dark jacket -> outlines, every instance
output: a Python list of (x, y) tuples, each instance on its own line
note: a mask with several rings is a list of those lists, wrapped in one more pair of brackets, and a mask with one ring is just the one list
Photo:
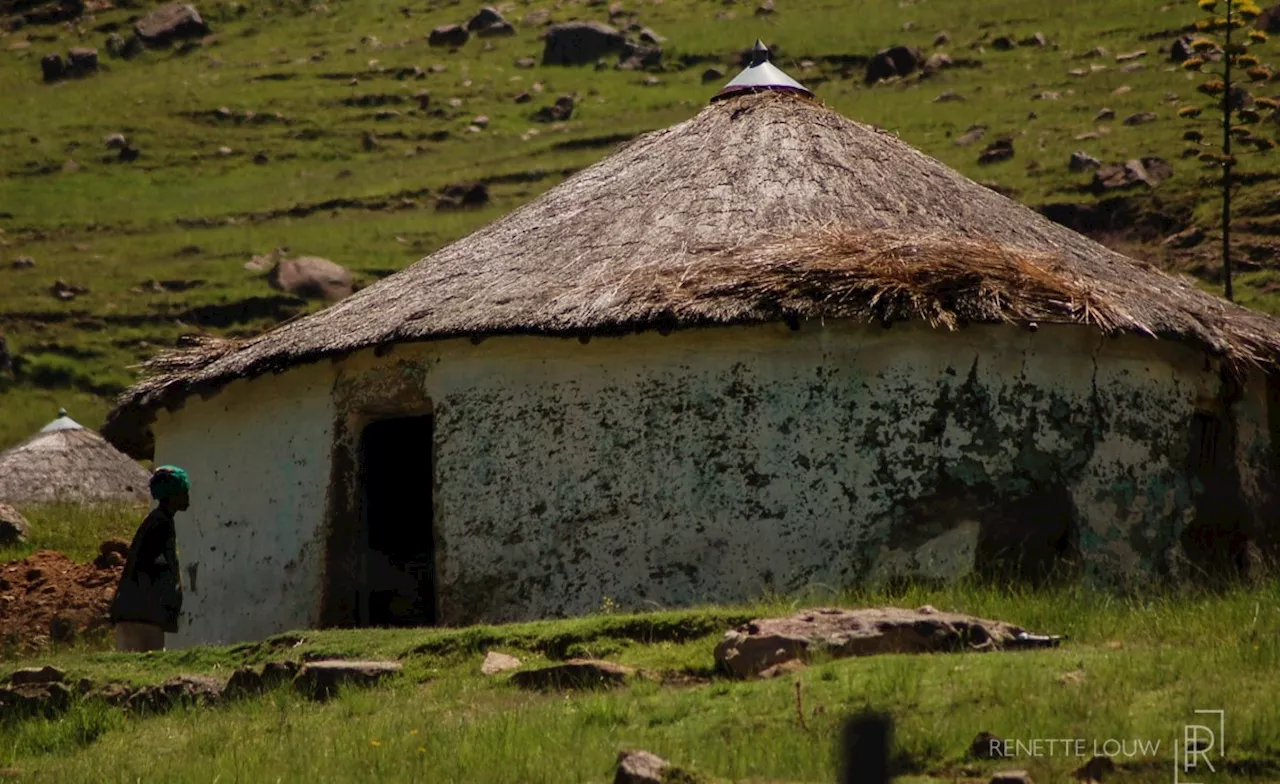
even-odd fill
[(129, 549), (123, 573), (109, 612), (111, 623), (124, 621), (147, 623), (160, 626), (168, 633), (176, 632), (182, 601), (182, 589), (176, 549), (176, 536), (173, 517), (160, 506), (147, 515), (137, 532)]

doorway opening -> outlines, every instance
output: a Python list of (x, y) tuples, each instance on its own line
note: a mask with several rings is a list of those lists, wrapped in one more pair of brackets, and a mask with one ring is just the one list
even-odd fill
[(432, 458), (434, 419), (430, 415), (381, 420), (367, 425), (362, 432), (360, 451), (360, 485), (362, 489), (363, 557), (359, 609), (361, 626), (415, 626), (436, 624), (435, 565)]

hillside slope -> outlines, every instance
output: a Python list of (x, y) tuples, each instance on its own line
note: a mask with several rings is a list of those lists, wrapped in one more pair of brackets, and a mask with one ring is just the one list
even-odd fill
[[(456, 49), (428, 44), (431, 30), (469, 21), (481, 3), (267, 0), (198, 4), (210, 34), (124, 58), (108, 54), (152, 6), (95, 0), (75, 19), (76, 4), (2, 0), (0, 9), (0, 138), (0, 327), (12, 368), (0, 357), (0, 448), (22, 439), (65, 406), (83, 423), (99, 426), (111, 398), (131, 382), (133, 365), (190, 332), (246, 335), (323, 304), (282, 294), (244, 264), (279, 247), (341, 263), (363, 284), (394, 272), (546, 190), (633, 136), (689, 118), (739, 69), (741, 53), (759, 36), (776, 49), (775, 61), (839, 112), (886, 128), (971, 177), (996, 187), (1119, 248), (1198, 275), (1212, 288), (1220, 277), (1212, 229), (1219, 202), (1211, 171), (1181, 156), (1188, 123), (1174, 116), (1197, 84), (1164, 51), (1199, 13), (1191, 1), (1080, 0), (1069, 7), (1045, 0), (906, 0), (896, 3), (838, 0), (597, 0), (498, 4), (515, 35), (471, 38)], [(1244, 266), (1238, 300), (1274, 312), (1280, 201), (1273, 196), (1280, 158), (1251, 158), (1237, 202), (1238, 254)], [(662, 37), (660, 64), (621, 69), (614, 53), (601, 66), (541, 66), (545, 26), (577, 19), (611, 22), (639, 44), (644, 26)], [(1172, 164), (1172, 176), (1155, 186), (1098, 195), (1088, 187), (1094, 173), (1067, 166), (1075, 150), (1107, 163), (1157, 156)], [(895, 44), (948, 54), (953, 67), (872, 85), (864, 79), (871, 54)], [(98, 48), (99, 72), (51, 83), (41, 80), (41, 57), (82, 46)], [(451, 205), (444, 189), (458, 183), (487, 185), (488, 201), (477, 207)], [(1170, 251), (1160, 240), (1198, 223), (1209, 235), (1198, 247)], [(979, 165), (980, 151), (1000, 136), (1013, 138), (1013, 158)], [(534, 116), (568, 94), (575, 99), (570, 118), (547, 122)], [(114, 133), (126, 136), (125, 154), (105, 142)], [(1280, 95), (1274, 79), (1254, 94)]]

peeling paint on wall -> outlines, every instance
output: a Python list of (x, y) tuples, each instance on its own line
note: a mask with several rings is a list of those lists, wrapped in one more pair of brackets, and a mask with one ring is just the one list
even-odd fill
[[(830, 323), (793, 329), (771, 325), (576, 341), (529, 337), (400, 346), (381, 357), (370, 351), (312, 369), (308, 389), (334, 396), (306, 403), (306, 412), (278, 417), (257, 398), (303, 371), (232, 388), (159, 424), (156, 432), (164, 459), (181, 463), (230, 406), (272, 436), (327, 455), (333, 437), (335, 472), (312, 470), (297, 497), (243, 501), (283, 516), (299, 540), (328, 542), (328, 556), (313, 547), (296, 568), (344, 594), (354, 589), (341, 557), (359, 524), (351, 445), (365, 422), (401, 413), (433, 412), (437, 599), (441, 622), (501, 621), (588, 612), (608, 597), (628, 608), (734, 601), (816, 585), (836, 586), (906, 572), (946, 578), (977, 570), (1035, 576), (1061, 558), (1077, 560), (1091, 579), (1112, 583), (1166, 572), (1195, 514), (1198, 489), (1187, 463), (1196, 401), (1219, 398), (1221, 377), (1201, 353), (1177, 344), (1134, 337), (1106, 338), (1085, 327), (1045, 326), (1036, 332), (982, 325), (949, 334), (918, 325), (870, 326)], [(1244, 401), (1231, 407), (1240, 438), (1232, 452), (1247, 508), (1260, 509), (1268, 490), (1270, 438), (1261, 379), (1249, 379)], [(200, 628), (205, 639), (239, 638), (317, 622), (314, 612), (293, 604), (259, 623), (226, 614)], [(210, 440), (205, 465), (232, 460), (235, 441)], [(345, 605), (333, 604), (324, 622), (344, 623)], [(217, 578), (207, 563), (201, 566), (202, 591)], [(227, 492), (255, 497), (253, 482)], [(220, 543), (232, 552), (247, 545), (229, 537)]]

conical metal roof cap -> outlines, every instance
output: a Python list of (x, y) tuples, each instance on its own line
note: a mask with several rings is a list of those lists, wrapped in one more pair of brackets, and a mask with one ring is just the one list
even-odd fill
[(40, 430), (41, 433), (46, 433), (64, 430), (72, 430), (83, 429), (83, 426), (76, 422), (68, 416), (65, 409), (60, 409), (58, 413), (58, 418), (49, 423)]
[(752, 59), (750, 65), (724, 87), (712, 99), (712, 103), (737, 94), (769, 90), (792, 91), (812, 98), (813, 93), (772, 64), (769, 60), (770, 52), (759, 38), (752, 50)]

